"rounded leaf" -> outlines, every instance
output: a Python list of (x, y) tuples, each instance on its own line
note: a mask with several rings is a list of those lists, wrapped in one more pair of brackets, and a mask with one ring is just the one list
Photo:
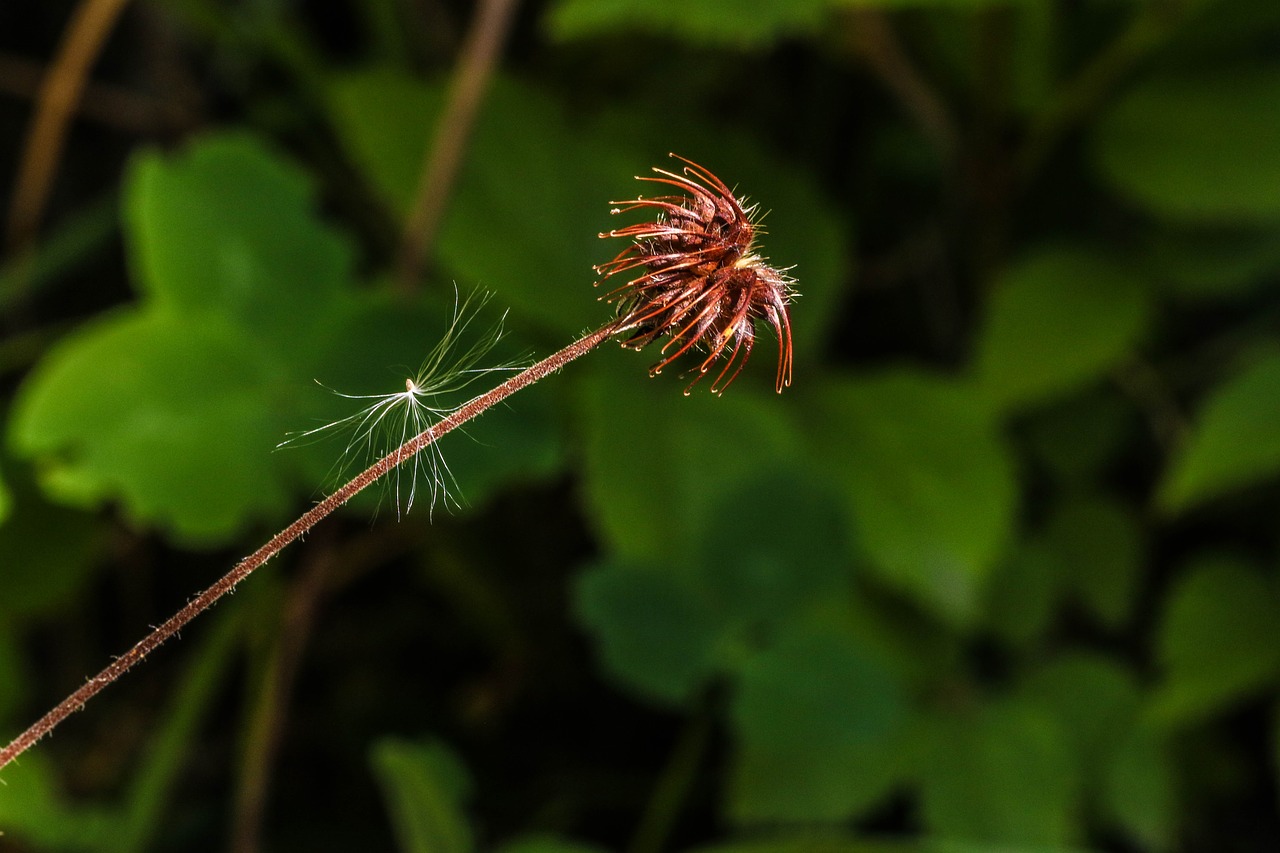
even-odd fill
[(1220, 223), (1274, 222), (1280, 219), (1280, 113), (1274, 107), (1280, 100), (1280, 67), (1254, 67), (1184, 76), (1163, 76), (1146, 80), (1129, 91), (1099, 123), (1093, 141), (1099, 169), (1118, 190), (1157, 215), (1180, 219)]
[(1078, 832), (1076, 825), (1080, 787), (1077, 759), (1060, 723), (1048, 712), (1028, 704), (1008, 701), (982, 707), (977, 712), (937, 719), (930, 733), (922, 770), (921, 812), (931, 833), (956, 840), (1038, 848), (1066, 845)]
[(1150, 320), (1146, 285), (1132, 273), (1095, 252), (1080, 248), (1042, 249), (1006, 270), (989, 302), (986, 322), (978, 340), (975, 373), (983, 393), (999, 408), (1012, 408), (1040, 402), (1073, 391), (1100, 377), (1132, 348)]
[(971, 389), (942, 378), (905, 370), (866, 378), (831, 381), (811, 400), (817, 412), (810, 445), (820, 469), (832, 477), (851, 520), (855, 536), (881, 575), (950, 619), (963, 621), (974, 617), (987, 576), (1001, 554), (1013, 524), (1016, 490), (1011, 462), (988, 408)]
[(281, 457), (271, 454), (282, 432), (267, 406), (269, 383), (251, 340), (235, 328), (211, 322), (195, 326), (175, 316), (149, 313), (130, 316), (110, 316), (64, 339), (27, 378), (16, 401), (11, 436), (15, 450), (39, 463), (44, 484), (65, 499), (84, 504), (119, 498), (130, 515), (143, 522), (165, 525), (182, 538), (209, 542), (231, 535), (254, 518), (276, 515), (288, 504), (288, 491), (276, 467)]
[(835, 596), (848, 587), (853, 562), (838, 502), (824, 489), (794, 470), (765, 473), (725, 492), (712, 512), (697, 545), (697, 579), (727, 616), (751, 628), (777, 622), (805, 605)]
[(622, 555), (660, 559), (696, 544), (717, 505), (760, 471), (792, 468), (800, 457), (802, 438), (787, 409), (772, 390), (758, 391), (741, 379), (721, 398), (705, 392), (682, 398), (677, 378), (665, 376), (646, 381), (642, 356), (606, 344), (577, 388), (584, 435), (586, 510), (604, 540)]
[(41, 616), (67, 604), (81, 589), (95, 565), (96, 548), (100, 543), (99, 526), (93, 516), (49, 503), (38, 494), (32, 483), (19, 479), (16, 504), (9, 523), (0, 527), (0, 587), (4, 592), (0, 597), (0, 624), (16, 624), (17, 620)]
[(371, 762), (382, 788), (403, 853), (469, 853), (475, 848), (471, 829), (462, 808), (471, 793), (472, 783), (466, 769), (452, 752), (440, 742), (416, 743), (387, 737), (376, 744), (371, 753)]
[(564, 40), (643, 32), (668, 36), (697, 45), (725, 45), (743, 48), (762, 48), (781, 38), (818, 34), (830, 5), (829, 0), (791, 0), (784, 2), (769, 0), (704, 0), (698, 3), (689, 3), (682, 0), (647, 0), (643, 4), (625, 0), (560, 0), (550, 9), (547, 19), (552, 36)]
[(894, 673), (847, 635), (801, 630), (782, 636), (774, 647), (745, 661), (739, 672), (732, 714), (739, 745), (730, 791), (730, 811), (739, 821), (840, 821), (866, 808), (887, 793), (901, 769), (895, 757), (901, 746), (898, 739), (908, 712), (904, 692)]
[(327, 317), (322, 308), (351, 281), (352, 252), (346, 240), (316, 218), (314, 192), (308, 175), (249, 135), (233, 134), (205, 138), (174, 155), (144, 153), (133, 163), (125, 190), (126, 233), (136, 281), (153, 305), (182, 312), (219, 314), (259, 334), (253, 345), (260, 349), (286, 351), (315, 342), (314, 328)]
[(1280, 356), (1270, 356), (1256, 363), (1214, 391), (1198, 413), (1193, 431), (1166, 473), (1158, 493), (1158, 501), (1164, 509), (1177, 512), (1235, 489), (1280, 475), (1280, 361)]
[(714, 646), (722, 628), (721, 619), (695, 588), (682, 581), (672, 569), (632, 564), (604, 564), (584, 574), (577, 582), (576, 605), (579, 621), (596, 635), (605, 668), (622, 683), (665, 704), (678, 705), (685, 702), (712, 670)]
[(1194, 564), (1169, 593), (1167, 607), (1158, 635), (1158, 654), (1165, 676), (1152, 702), (1151, 719), (1164, 725), (1180, 725), (1228, 708), (1245, 695), (1280, 680), (1280, 596), (1262, 576), (1247, 566), (1225, 558), (1210, 558)]

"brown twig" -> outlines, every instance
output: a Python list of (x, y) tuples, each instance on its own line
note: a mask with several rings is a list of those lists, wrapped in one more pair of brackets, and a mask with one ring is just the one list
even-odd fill
[(669, 846), (669, 838), (701, 767), (705, 761), (713, 730), (713, 718), (709, 697), (704, 697), (689, 718), (659, 778), (628, 849), (629, 853), (658, 853)]
[(869, 9), (859, 9), (851, 12), (855, 48), (871, 70), (899, 100), (944, 157), (951, 157), (956, 150), (958, 137), (954, 120), (942, 99), (913, 64), (903, 48), (889, 17), (881, 11)]
[(1136, 356), (1112, 370), (1113, 381), (1136, 405), (1146, 418), (1153, 437), (1158, 445), (1168, 453), (1182, 445), (1191, 429), (1186, 415), (1179, 405), (1166, 380), (1155, 366), (1141, 357)]
[(1137, 11), (1128, 27), (1109, 45), (1099, 53), (1073, 78), (1065, 83), (1046, 109), (1032, 122), (1016, 161), (1017, 172), (1025, 182), (1036, 174), (1066, 135), (1085, 118), (1093, 115), (1124, 79), (1178, 27), (1195, 4), (1178, 0), (1145, 4)]
[(82, 0), (68, 25), (66, 35), (40, 89), (36, 112), (29, 131), (17, 177), (9, 218), (7, 239), (10, 249), (19, 249), (31, 241), (37, 230), (62, 151), (70, 122), (85, 86), (89, 71), (128, 0)]
[(256, 853), (260, 848), (260, 831), (270, 785), (271, 769), (280, 744), (288, 699), (322, 598), (328, 590), (330, 573), (337, 559), (332, 547), (315, 548), (286, 595), (279, 632), (262, 680), (256, 711), (252, 716), (243, 756), (233, 815), (230, 849), (234, 853)]
[(0, 768), (6, 766), (102, 690), (172, 636), (199, 614), (235, 588), (238, 583), (357, 494), (452, 430), (464, 424), (514, 393), (534, 383), (594, 349), (619, 330), (620, 321), (614, 321), (590, 333), (511, 378), (497, 387), (474, 398), (366, 469), (303, 515), (238, 564), (230, 571), (107, 667), (70, 695), (0, 751)]
[[(112, 128), (134, 134), (152, 134), (157, 130), (164, 107), (156, 98), (117, 85), (86, 81), (77, 111), (80, 116)], [(42, 81), (47, 80), (48, 70), (41, 63), (9, 55), (0, 55), (0, 92), (19, 98), (36, 100), (40, 97)]]
[(429, 254), (463, 158), (463, 154), (500, 51), (513, 22), (517, 0), (482, 0), (462, 48), (462, 54), (451, 81), (447, 102), (436, 127), (432, 144), (426, 151), (413, 203), (403, 233), (397, 279), (403, 289), (411, 291), (421, 271), (423, 260)]
[[(389, 535), (384, 532), (362, 538), (342, 549), (321, 547), (302, 569), (286, 594), (279, 632), (265, 671), (246, 741), (233, 814), (230, 849), (234, 853), (256, 853), (261, 847), (261, 829), (271, 783), (271, 773), (283, 735), (289, 701), (305, 651), (322, 605), (339, 589), (353, 581), (370, 567), (384, 562), (392, 551), (404, 550), (416, 539), (411, 535)], [(393, 531), (405, 531), (409, 526), (396, 526)]]

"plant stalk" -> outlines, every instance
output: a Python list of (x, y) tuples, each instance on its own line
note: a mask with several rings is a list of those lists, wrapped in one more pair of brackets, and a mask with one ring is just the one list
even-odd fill
[(538, 381), (594, 349), (619, 330), (619, 321), (613, 321), (588, 334), (488, 391), (474, 398), (373, 464), (308, 511), (254, 552), (240, 561), (226, 574), (81, 687), (72, 693), (0, 751), (0, 768), (4, 768), (107, 686), (180, 630), (199, 614), (235, 588), (237, 584), (357, 494), (452, 430), (466, 423), (516, 392)]

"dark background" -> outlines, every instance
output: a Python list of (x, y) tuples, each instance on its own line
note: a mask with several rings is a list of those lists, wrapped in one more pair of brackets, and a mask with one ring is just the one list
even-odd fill
[(0, 722), (11, 737), (353, 472), (509, 370), (411, 405), (398, 393), (472, 294), (455, 357), (505, 331), (475, 368), (530, 363), (610, 318), (590, 269), (620, 251), (610, 207), (653, 188), (632, 181), (676, 151), (711, 169), (765, 215), (760, 252), (796, 279), (794, 387), (773, 393), (775, 342), (763, 327), (750, 366), (722, 398), (671, 373), (645, 378), (657, 356), (604, 347), (516, 397), (317, 528), (0, 775), (0, 850), (103, 850), (718, 851), (1248, 851), (1276, 849), (1280, 609), (1276, 537), (1280, 506), (1280, 7), (1271, 0), (759, 0), (577, 0), (516, 4), (415, 0), (82, 2), (0, 3), (0, 388)]

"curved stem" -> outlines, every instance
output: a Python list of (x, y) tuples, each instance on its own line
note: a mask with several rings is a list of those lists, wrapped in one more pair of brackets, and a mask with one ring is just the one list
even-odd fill
[(336, 561), (336, 553), (330, 545), (320, 548), (304, 566), (287, 593), (281, 615), (281, 625), (263, 677), (255, 711), (251, 717), (236, 792), (229, 850), (233, 853), (257, 853), (261, 848), (260, 834), (271, 780), (271, 772), (284, 733), (286, 709), (321, 602), (327, 591), (328, 578)]
[(53, 180), (71, 119), (85, 87), (90, 70), (108, 36), (114, 27), (128, 0), (82, 0), (76, 9), (58, 53), (41, 86), (36, 113), (27, 136), (9, 214), (8, 241), (11, 248), (21, 248), (34, 236)]
[(424, 259), (429, 253), (442, 218), (485, 92), (495, 69), (500, 51), (514, 20), (518, 0), (482, 0), (462, 49), (462, 55), (453, 75), (445, 108), (439, 119), (433, 142), (424, 159), (412, 208), (404, 228), (399, 262), (398, 281), (404, 290), (413, 290)]
[(629, 853), (659, 853), (668, 846), (669, 837), (696, 777), (710, 741), (713, 718), (705, 700), (686, 724), (652, 795), (629, 847)]
[(1048, 108), (1033, 123), (1015, 163), (1017, 172), (1027, 182), (1039, 171), (1063, 137), (1085, 117), (1091, 116), (1135, 66), (1162, 44), (1164, 39), (1181, 23), (1194, 4), (1192, 0), (1174, 0), (1164, 3), (1149, 3), (1136, 12), (1130, 24), (1113, 42), (1090, 61), (1080, 73), (1066, 84)]
[(305, 653), (323, 604), (370, 569), (417, 544), (416, 526), (401, 525), (369, 533), (338, 549), (327, 542), (308, 560), (287, 592), (281, 615), (279, 632), (265, 668), (249, 720), (235, 796), (228, 849), (232, 853), (255, 853), (262, 848), (262, 826), (272, 782), (273, 770), (287, 726), (288, 709)]
[(99, 692), (181, 629), (196, 616), (235, 588), (238, 583), (357, 494), (452, 430), (464, 424), (514, 393), (536, 382), (597, 347), (618, 330), (619, 322), (613, 321), (590, 333), (490, 390), (476, 397), (376, 462), (308, 511), (250, 555), (134, 646), (61, 702), (0, 751), (1, 769), (47, 734)]
[(958, 146), (958, 133), (954, 119), (943, 99), (914, 64), (901, 43), (890, 16), (881, 11), (868, 8), (851, 12), (854, 29), (855, 48), (869, 68), (900, 102), (908, 114), (915, 120), (938, 151), (946, 158), (953, 156)]

